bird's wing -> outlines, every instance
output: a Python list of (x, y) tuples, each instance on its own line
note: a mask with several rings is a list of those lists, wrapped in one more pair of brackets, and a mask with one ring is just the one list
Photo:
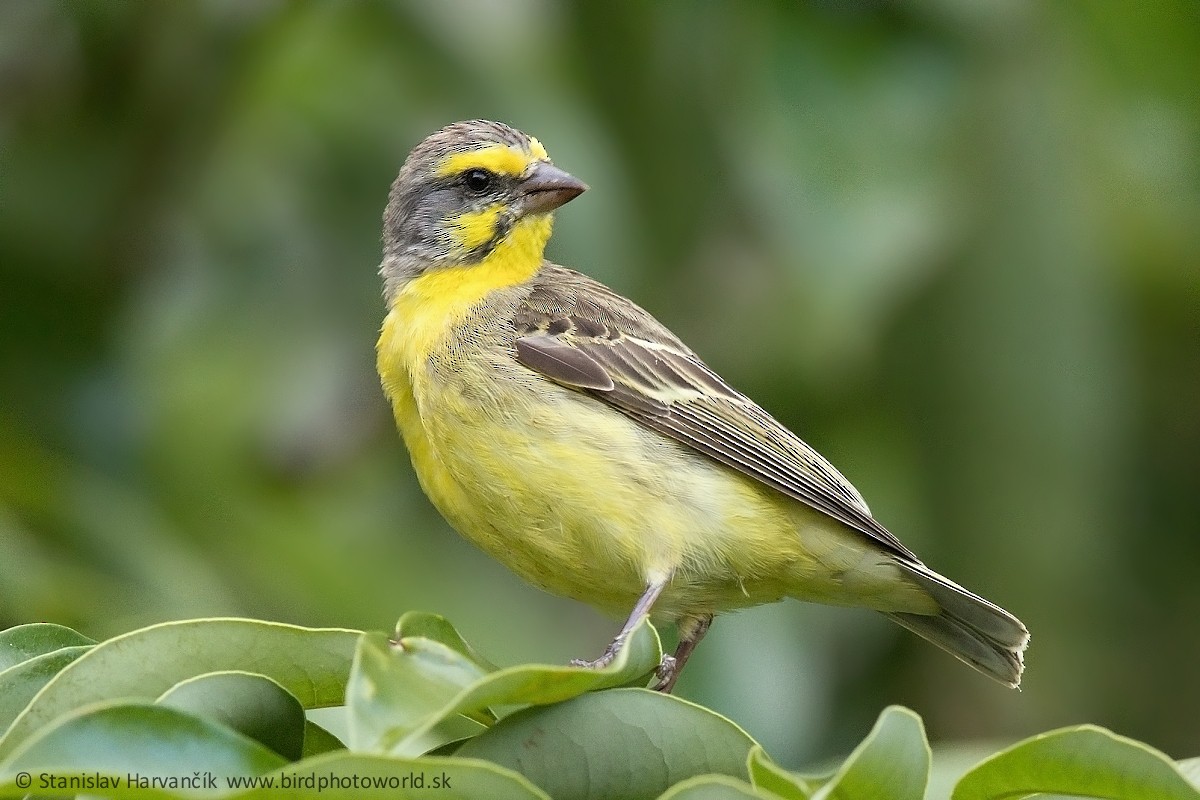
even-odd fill
[(920, 563), (915, 555), (873, 518), (860, 494), (831, 464), (751, 400), (732, 388), (647, 312), (595, 282), (569, 270), (555, 267), (521, 304), (514, 317), (516, 358), (520, 363), (559, 384), (588, 393), (635, 420), (832, 517), (867, 536), (905, 560)]

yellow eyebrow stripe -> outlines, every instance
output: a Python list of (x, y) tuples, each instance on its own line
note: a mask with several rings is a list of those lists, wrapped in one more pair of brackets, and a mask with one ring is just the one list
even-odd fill
[(532, 161), (536, 160), (536, 156), (517, 150), (505, 145), (497, 144), (469, 151), (451, 154), (442, 161), (436, 173), (444, 177), (459, 174), (469, 169), (480, 168), (497, 174), (519, 176)]

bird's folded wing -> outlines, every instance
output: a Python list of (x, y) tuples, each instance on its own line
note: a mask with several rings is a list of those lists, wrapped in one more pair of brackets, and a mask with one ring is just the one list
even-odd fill
[(572, 313), (549, 313), (526, 306), (520, 315), (519, 336), (515, 342), (517, 361), (561, 385), (587, 392), (635, 420), (832, 517), (870, 537), (904, 560), (919, 561), (914, 554), (872, 517), (860, 494), (832, 465), (751, 400), (735, 390), (676, 340), (660, 342), (621, 329), (631, 327), (596, 314), (580, 314), (578, 304)]

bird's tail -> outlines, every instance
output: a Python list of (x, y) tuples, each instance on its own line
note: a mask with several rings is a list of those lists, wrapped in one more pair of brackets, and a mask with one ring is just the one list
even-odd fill
[(1023, 653), (1029, 641), (1028, 629), (1015, 617), (992, 603), (970, 592), (921, 564), (900, 563), (901, 568), (933, 597), (942, 610), (938, 615), (923, 615), (911, 613), (887, 613), (890, 618), (985, 674), (1012, 688), (1019, 686), (1023, 670)]

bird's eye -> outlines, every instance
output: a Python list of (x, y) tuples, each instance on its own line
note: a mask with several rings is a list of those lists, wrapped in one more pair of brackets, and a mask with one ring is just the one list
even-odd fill
[(470, 192), (478, 194), (483, 192), (491, 186), (492, 182), (492, 176), (487, 170), (476, 168), (465, 172), (463, 176), (463, 182), (465, 186)]

